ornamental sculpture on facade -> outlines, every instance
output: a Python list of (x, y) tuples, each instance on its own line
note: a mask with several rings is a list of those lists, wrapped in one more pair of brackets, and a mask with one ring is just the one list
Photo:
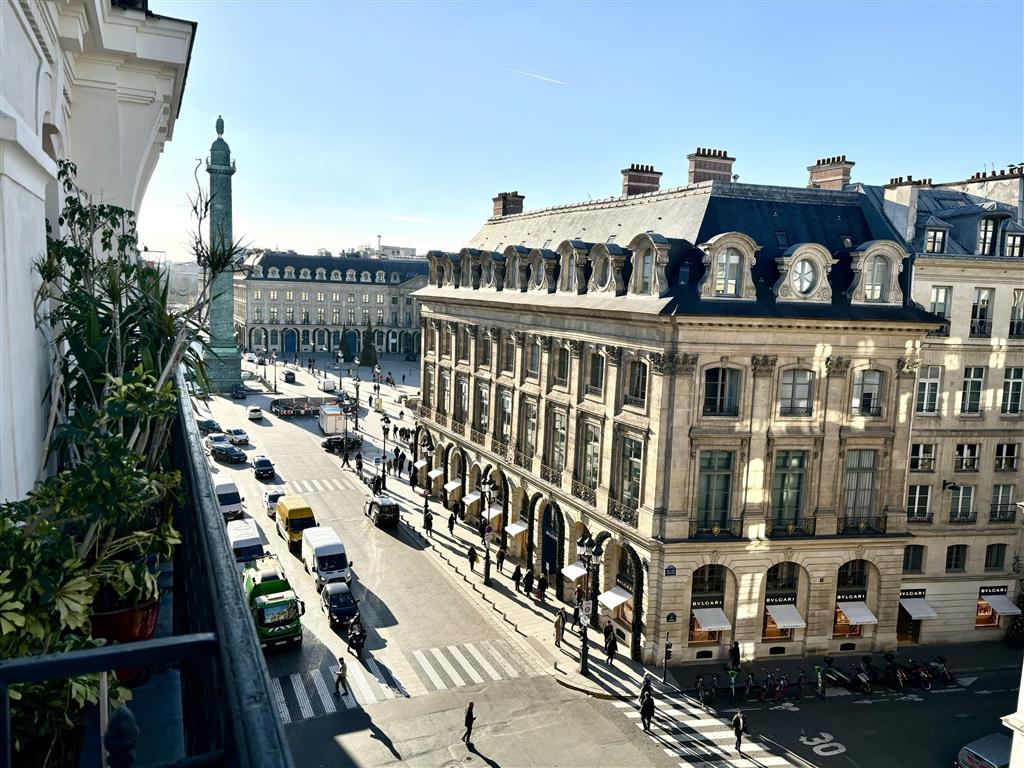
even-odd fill
[(850, 359), (842, 356), (829, 356), (825, 362), (828, 377), (845, 377), (848, 372), (850, 364)]
[(583, 342), (577, 339), (569, 339), (569, 345), (572, 357), (578, 358), (582, 355)]
[(753, 371), (755, 377), (769, 377), (773, 376), (777, 361), (777, 356), (769, 355), (754, 355), (752, 359)]

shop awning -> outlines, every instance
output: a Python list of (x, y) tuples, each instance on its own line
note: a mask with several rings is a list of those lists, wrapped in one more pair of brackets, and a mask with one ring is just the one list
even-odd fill
[(598, 598), (599, 603), (610, 610), (613, 610), (622, 604), (630, 600), (633, 597), (625, 589), (615, 586), (610, 590), (599, 595)]
[(995, 594), (991, 595), (984, 595), (980, 598), (988, 603), (996, 613), (1006, 616), (1013, 616), (1021, 614), (1021, 610), (1004, 594)]
[(770, 604), (766, 605), (766, 609), (779, 629), (802, 629), (806, 628), (806, 624), (799, 612), (794, 604), (787, 603), (785, 604)]
[(701, 629), (705, 631), (722, 631), (731, 629), (731, 625), (722, 609), (718, 607), (709, 607), (705, 608), (693, 608), (692, 611)]
[(464, 505), (468, 506), (476, 502), (481, 498), (481, 493), (474, 491), (465, 495), (462, 500)]
[(907, 612), (913, 620), (924, 620), (937, 618), (938, 615), (934, 609), (928, 604), (924, 598), (900, 598), (900, 604)]
[(488, 508), (487, 512), (487, 516), (489, 520), (493, 520), (497, 518), (500, 518), (503, 513), (503, 507), (500, 505), (493, 505)]
[(877, 624), (878, 620), (868, 607), (864, 601), (851, 601), (849, 602), (837, 602), (838, 607), (846, 617), (848, 621), (851, 625), (864, 625)]
[(443, 475), (444, 471), (441, 469), (435, 469), (428, 472), (428, 477), (433, 480)]
[(461, 479), (457, 478), (450, 481), (444, 485), (444, 490), (449, 493), (461, 488)]
[(580, 560), (576, 562), (564, 567), (561, 572), (567, 579), (574, 581), (586, 575), (586, 568)]
[(414, 462), (414, 468), (418, 470), (428, 465), (428, 461), (424, 459), (421, 459)]
[(507, 526), (505, 530), (507, 535), (511, 536), (515, 536), (527, 530), (529, 525), (521, 521), (517, 521)]

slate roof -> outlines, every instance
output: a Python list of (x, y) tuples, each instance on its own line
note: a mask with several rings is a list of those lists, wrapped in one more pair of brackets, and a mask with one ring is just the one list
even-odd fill
[[(380, 270), (385, 270), (389, 284), (391, 272), (398, 272), (403, 282), (428, 273), (429, 266), (426, 258), (396, 259), (344, 256), (329, 256), (309, 255), (267, 250), (250, 262), (253, 266), (258, 265), (262, 267), (264, 276), (260, 278), (250, 275), (248, 279), (255, 280), (275, 280), (265, 276), (271, 267), (277, 267), (283, 276), (285, 267), (291, 266), (295, 269), (296, 277), (302, 268), (308, 268), (314, 277), (317, 268), (324, 268), (328, 277), (333, 270), (341, 270), (343, 281), (329, 281), (334, 283), (345, 282), (344, 277), (347, 270), (354, 269), (358, 273), (368, 271), (372, 274)], [(309, 282), (317, 282), (313, 277)]]

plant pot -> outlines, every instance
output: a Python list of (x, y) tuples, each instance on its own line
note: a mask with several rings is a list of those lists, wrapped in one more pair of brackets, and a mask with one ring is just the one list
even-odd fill
[[(155, 632), (159, 610), (159, 599), (152, 599), (137, 605), (91, 614), (92, 637), (107, 640), (108, 644), (117, 643), (130, 643), (151, 639)], [(145, 670), (137, 668), (125, 668), (115, 670), (120, 683), (127, 686), (139, 685), (148, 678), (148, 674)]]

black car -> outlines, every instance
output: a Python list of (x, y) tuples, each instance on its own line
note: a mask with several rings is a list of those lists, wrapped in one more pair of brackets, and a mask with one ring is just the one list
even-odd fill
[(367, 501), (364, 507), (364, 514), (370, 517), (374, 524), (378, 527), (393, 525), (398, 523), (399, 519), (399, 506), (395, 500), (386, 495), (378, 495)]
[(273, 478), (275, 474), (275, 469), (273, 464), (265, 455), (256, 455), (252, 461), (252, 465), (255, 477), (258, 479), (266, 477)]
[(244, 385), (240, 384), (235, 384), (232, 389), (231, 394), (232, 399), (245, 399), (247, 396), (247, 391)]
[(294, 371), (285, 371), (283, 374), (283, 379), (285, 383), (296, 383), (296, 378)]
[(325, 584), (321, 594), (321, 608), (328, 616), (331, 626), (339, 625), (343, 627), (348, 625), (358, 613), (358, 603), (349, 586), (343, 581)]
[(203, 419), (197, 421), (197, 425), (200, 431), (204, 434), (221, 432), (222, 430), (218, 422), (212, 419)]
[(247, 457), (245, 452), (233, 445), (227, 444), (215, 443), (210, 449), (210, 455), (214, 460), (233, 464), (238, 463), (247, 463)]
[(327, 451), (333, 453), (340, 453), (345, 450), (356, 451), (360, 449), (363, 441), (361, 436), (348, 434), (350, 435), (332, 435), (325, 438), (321, 443), (321, 447)]

